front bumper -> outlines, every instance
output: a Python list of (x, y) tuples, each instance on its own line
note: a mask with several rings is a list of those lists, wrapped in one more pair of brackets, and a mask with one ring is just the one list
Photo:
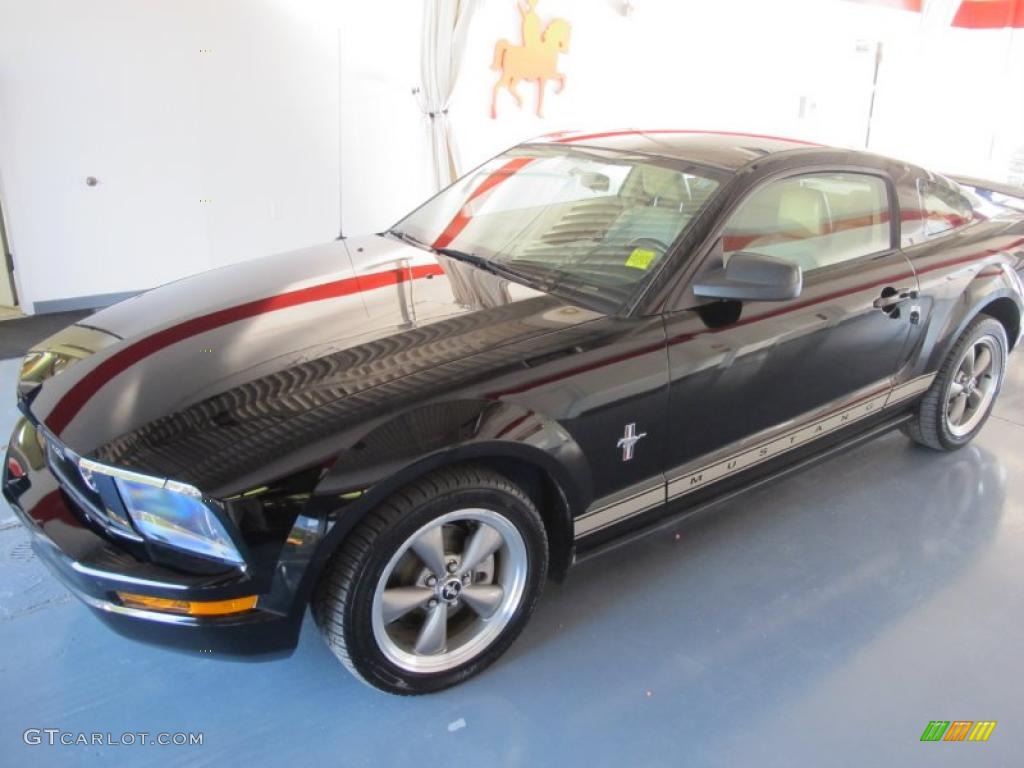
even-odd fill
[(29, 533), (34, 551), (67, 588), (117, 633), (140, 641), (207, 656), (271, 659), (289, 655), (296, 645), (303, 613), (290, 610), (269, 610), (257, 602), (257, 608), (242, 613), (212, 617), (199, 617), (139, 609), (121, 604), (117, 591), (187, 601), (216, 601), (257, 594), (253, 580), (242, 571), (217, 574), (193, 574), (141, 560), (112, 537), (106, 536), (77, 508), (71, 495), (63, 490), (32, 443), (37, 440), (34, 426), (25, 419), (17, 425), (7, 452), (28, 474), (16, 479), (5, 460), (1, 482), (4, 496)]

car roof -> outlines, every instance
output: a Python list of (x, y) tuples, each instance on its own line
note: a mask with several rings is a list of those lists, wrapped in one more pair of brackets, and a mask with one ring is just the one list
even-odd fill
[(719, 131), (676, 129), (630, 129), (595, 132), (563, 132), (546, 135), (528, 143), (566, 144), (626, 152), (637, 152), (706, 165), (729, 171), (735, 171), (751, 162), (769, 155), (787, 151), (828, 148), (823, 145), (801, 140), (760, 134)]

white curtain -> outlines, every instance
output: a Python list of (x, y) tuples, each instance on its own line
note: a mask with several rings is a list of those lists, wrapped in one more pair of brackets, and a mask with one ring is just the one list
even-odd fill
[(424, 13), (421, 58), (421, 73), (422, 83), (419, 96), (420, 107), (426, 117), (430, 143), (434, 186), (439, 190), (450, 184), (458, 175), (458, 156), (448, 115), (449, 102), (456, 83), (466, 44), (471, 19), (479, 0), (424, 0)]

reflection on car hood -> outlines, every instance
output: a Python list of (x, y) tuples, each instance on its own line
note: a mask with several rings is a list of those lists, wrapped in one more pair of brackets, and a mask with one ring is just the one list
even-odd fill
[(243, 263), (171, 283), (100, 312), (39, 345), (37, 351), (60, 350), (63, 362), (31, 393), (31, 412), (75, 452), (104, 461), (198, 484), (230, 484), (233, 474), (215, 453), (195, 450), (197, 436), (230, 434), (237, 461), (246, 462), (246, 440), (265, 443), (269, 431), (287, 425), (275, 450), (284, 451), (297, 440), (308, 442), (343, 425), (325, 421), (323, 407), (434, 367), (592, 320), (601, 315), (470, 266), (379, 236), (370, 236)]

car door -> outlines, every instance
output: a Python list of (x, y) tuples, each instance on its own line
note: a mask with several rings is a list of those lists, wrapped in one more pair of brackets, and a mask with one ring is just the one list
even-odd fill
[(761, 182), (722, 216), (709, 242), (714, 243), (696, 276), (721, 268), (738, 251), (761, 254), (800, 264), (804, 284), (798, 297), (782, 301), (701, 300), (690, 290), (683, 293), (680, 309), (665, 314), (670, 372), (670, 433), (667, 464), (668, 499), (675, 499), (782, 455), (817, 438), (882, 411), (890, 394), (892, 376), (907, 354), (909, 327), (916, 321), (913, 300), (917, 286), (912, 268), (898, 248), (897, 211), (891, 181), (879, 173), (847, 170), (784, 175)]

